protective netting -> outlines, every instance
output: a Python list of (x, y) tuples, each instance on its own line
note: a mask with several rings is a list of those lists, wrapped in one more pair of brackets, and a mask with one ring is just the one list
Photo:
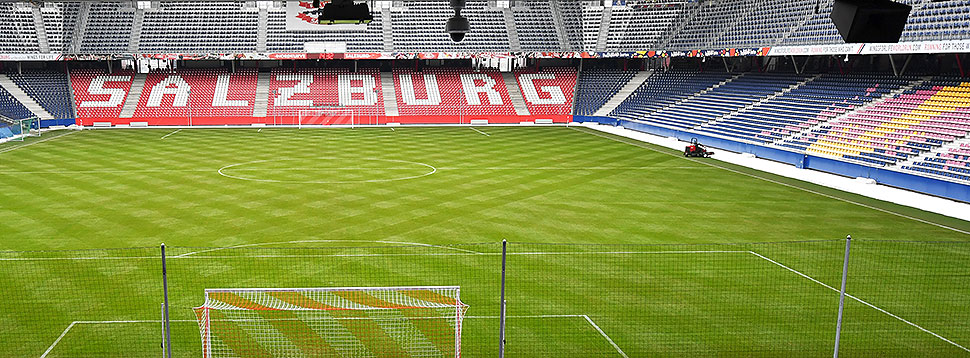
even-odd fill
[(310, 288), (306, 289), (207, 289), (205, 305), (195, 308), (201, 336), (203, 357), (309, 357), (332, 356), (447, 357), (456, 357), (460, 355), (462, 321), (468, 306), (461, 301), (458, 287), (443, 287)]

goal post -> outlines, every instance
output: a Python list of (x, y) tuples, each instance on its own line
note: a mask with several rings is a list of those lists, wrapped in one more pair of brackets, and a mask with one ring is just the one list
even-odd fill
[(410, 287), (281, 288), (277, 289), (242, 288), (232, 289), (205, 289), (205, 304), (194, 309), (201, 337), (203, 358), (250, 356), (271, 357), (364, 356), (451, 357), (460, 357), (462, 321), (468, 308), (461, 300), (459, 286), (416, 286)]
[(13, 141), (23, 141), (26, 137), (37, 136), (41, 135), (39, 119), (34, 117), (23, 119), (11, 119), (3, 117), (5, 118), (0, 119), (0, 140), (7, 138)]
[(318, 126), (341, 125), (353, 127), (357, 125), (354, 110), (345, 108), (319, 108), (315, 109), (304, 109), (298, 111), (298, 127), (301, 128), (305, 126)]
[(30, 117), (32, 118), (21, 119), (20, 122), (21, 126), (24, 136), (37, 137), (41, 136), (40, 123), (40, 119), (36, 117)]

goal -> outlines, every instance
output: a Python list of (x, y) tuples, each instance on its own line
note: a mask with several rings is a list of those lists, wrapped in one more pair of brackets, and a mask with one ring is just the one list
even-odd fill
[(353, 110), (344, 108), (320, 108), (320, 109), (298, 110), (298, 124), (299, 128), (306, 126), (318, 126), (341, 125), (353, 127), (357, 124), (355, 118)]
[(297, 357), (352, 356), (437, 357), (460, 357), (462, 321), (468, 306), (461, 301), (458, 286), (427, 286), (423, 287), (378, 287), (271, 289), (205, 289), (205, 304), (194, 309), (201, 334), (203, 357)]
[(39, 118), (31, 118), (16, 120), (3, 117), (5, 118), (0, 118), (0, 139), (7, 138), (9, 137), (11, 141), (23, 141), (26, 137), (37, 136), (41, 135)]

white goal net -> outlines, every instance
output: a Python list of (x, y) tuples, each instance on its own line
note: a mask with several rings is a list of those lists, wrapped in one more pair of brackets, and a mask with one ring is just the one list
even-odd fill
[(461, 301), (457, 285), (420, 287), (308, 288), (302, 289), (205, 289), (205, 304), (194, 309), (198, 321), (202, 342), (203, 357), (365, 357), (382, 356), (405, 357), (460, 357), (462, 321), (468, 306)]

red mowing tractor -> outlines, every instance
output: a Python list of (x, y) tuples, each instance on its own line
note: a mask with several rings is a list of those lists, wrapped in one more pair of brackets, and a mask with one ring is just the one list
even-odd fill
[(708, 151), (704, 145), (700, 144), (696, 138), (691, 138), (691, 144), (685, 148), (684, 155), (686, 157), (709, 157), (715, 153)]

